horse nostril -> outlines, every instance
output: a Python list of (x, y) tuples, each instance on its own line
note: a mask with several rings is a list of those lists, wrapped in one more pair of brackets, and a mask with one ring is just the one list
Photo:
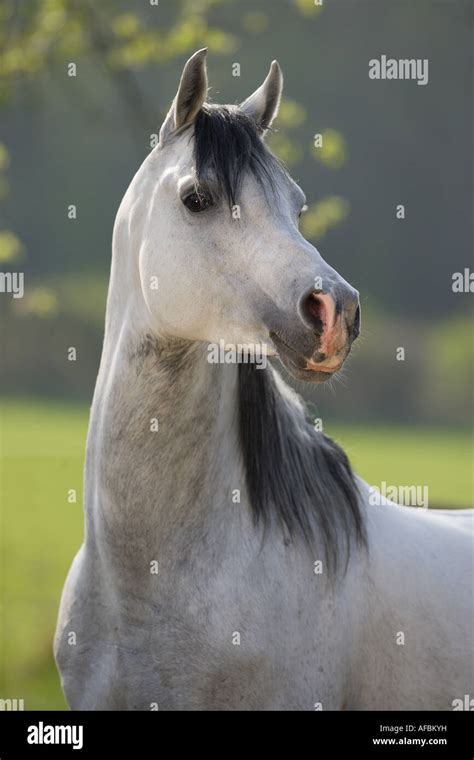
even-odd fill
[(326, 309), (323, 300), (318, 293), (313, 291), (307, 297), (303, 305), (303, 310), (307, 321), (314, 331), (319, 334), (323, 334), (326, 315)]
[(326, 337), (332, 341), (335, 335), (345, 335), (345, 340), (352, 342), (358, 337), (360, 329), (360, 310), (358, 293), (351, 289), (346, 292), (338, 292), (335, 297), (330, 293), (313, 289), (302, 296), (298, 305), (298, 313), (305, 325), (320, 338)]
[(314, 329), (318, 332), (323, 332), (324, 326), (324, 306), (318, 294), (313, 292), (306, 298), (305, 309), (306, 315)]
[(300, 316), (308, 327), (318, 336), (322, 336), (324, 332), (333, 328), (337, 318), (337, 305), (331, 294), (317, 290), (313, 290), (303, 297), (299, 305)]

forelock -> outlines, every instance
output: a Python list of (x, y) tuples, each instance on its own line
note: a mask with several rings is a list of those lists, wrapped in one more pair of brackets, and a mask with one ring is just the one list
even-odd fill
[(194, 157), (197, 186), (202, 185), (215, 189), (219, 196), (225, 198), (231, 208), (238, 202), (243, 179), (246, 173), (250, 172), (264, 189), (266, 194), (274, 189), (277, 174), (286, 173), (284, 167), (265, 145), (259, 134), (256, 123), (235, 106), (205, 104), (196, 117), (194, 124)]

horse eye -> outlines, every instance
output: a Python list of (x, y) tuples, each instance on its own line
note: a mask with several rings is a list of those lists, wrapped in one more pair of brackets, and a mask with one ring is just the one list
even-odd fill
[(186, 196), (183, 200), (184, 205), (188, 208), (191, 212), (196, 213), (209, 209), (213, 204), (212, 198), (208, 195), (203, 193), (192, 192), (190, 195)]

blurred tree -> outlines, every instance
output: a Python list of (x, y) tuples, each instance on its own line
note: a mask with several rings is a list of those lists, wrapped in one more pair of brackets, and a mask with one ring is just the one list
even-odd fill
[[(137, 6), (137, 12), (130, 12), (129, 4), (115, 0), (103, 0), (99, 5), (91, 0), (4, 0), (0, 6), (0, 105), (6, 107), (22, 80), (36, 80), (48, 72), (57, 73), (57, 64), (95, 60), (98, 67), (103, 68), (116, 88), (133, 138), (138, 139), (138, 127), (152, 120), (152, 114), (136, 78), (134, 72), (149, 65), (167, 62), (205, 45), (214, 53), (232, 52), (238, 44), (235, 37), (209, 24), (207, 18), (212, 7), (218, 5), (223, 0), (176, 0), (151, 25), (144, 15), (144, 6)], [(23, 251), (23, 247), (16, 234), (0, 225), (0, 263), (9, 265), (15, 262)], [(44, 290), (24, 302), (24, 311), (30, 303), (38, 315), (50, 313), (52, 293), (46, 299)], [(6, 147), (0, 143), (0, 200), (7, 193), (8, 185), (5, 173), (9, 163), (9, 155)]]
[[(5, 229), (0, 229), (0, 265), (6, 264), (10, 264), (18, 259), (21, 255), (23, 251), (23, 246), (16, 234), (9, 230)], [(6, 175), (10, 160), (8, 151), (4, 145), (0, 142), (0, 200), (5, 197), (8, 191), (8, 181)]]
[[(228, 0), (176, 0), (165, 2), (132, 5), (124, 0), (104, 0), (99, 4), (91, 0), (4, 0), (0, 8), (0, 104), (6, 105), (22, 80), (34, 80), (50, 72), (57, 76), (59, 64), (93, 62), (106, 73), (116, 89), (133, 139), (142, 147), (142, 126), (153, 121), (154, 110), (143, 93), (135, 73), (149, 66), (168, 63), (178, 57), (182, 57), (205, 45), (212, 53), (228, 54), (238, 49), (242, 41), (234, 34), (223, 30), (210, 21), (210, 14), (219, 6), (229, 7)], [(298, 102), (283, 98), (277, 129), (269, 138), (269, 145), (289, 167), (295, 166), (304, 159), (306, 148), (290, 134), (306, 120), (306, 111)], [(342, 136), (334, 130), (325, 130), (321, 147), (312, 149), (312, 155), (332, 169), (339, 167), (345, 161), (346, 149)], [(242, 23), (245, 33), (260, 34), (267, 30), (270, 22), (267, 3), (261, 0), (251, 12), (244, 13)], [(11, 261), (20, 251), (19, 242), (12, 233), (6, 231), (0, 239), (3, 260)], [(329, 225), (321, 222), (321, 210), (335, 209), (335, 203), (328, 197), (318, 212), (319, 223), (307, 224), (307, 234), (314, 239), (321, 239)], [(311, 0), (292, 0), (295, 11), (307, 16), (318, 15), (323, 6)], [(330, 225), (338, 223), (346, 215), (332, 213)]]
[(205, 45), (214, 53), (230, 52), (238, 45), (235, 37), (209, 24), (207, 18), (212, 7), (219, 4), (223, 0), (176, 0), (151, 22), (144, 14), (146, 7), (137, 5), (135, 12), (131, 12), (129, 4), (114, 0), (102, 0), (100, 6), (92, 0), (31, 0), (27, 3), (16, 0), (4, 0), (0, 10), (0, 102), (5, 102), (11, 95), (13, 86), (21, 77), (36, 78), (56, 64), (94, 58), (98, 65), (105, 68), (116, 87), (130, 117), (141, 123), (148, 115), (147, 105), (133, 72), (152, 64), (165, 63)]
[(293, 0), (294, 4), (303, 15), (308, 16), (312, 16), (317, 14), (321, 12), (323, 8), (323, 0)]

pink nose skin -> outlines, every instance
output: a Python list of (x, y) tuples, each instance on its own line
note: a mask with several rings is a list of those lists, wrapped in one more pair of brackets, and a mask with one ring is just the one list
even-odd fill
[(321, 323), (321, 332), (320, 345), (317, 353), (329, 358), (320, 363), (308, 360), (307, 368), (325, 372), (333, 372), (340, 367), (345, 357), (339, 356), (346, 347), (348, 338), (344, 322), (337, 314), (335, 301), (330, 294), (312, 293), (309, 297), (307, 303), (307, 309), (315, 321)]

